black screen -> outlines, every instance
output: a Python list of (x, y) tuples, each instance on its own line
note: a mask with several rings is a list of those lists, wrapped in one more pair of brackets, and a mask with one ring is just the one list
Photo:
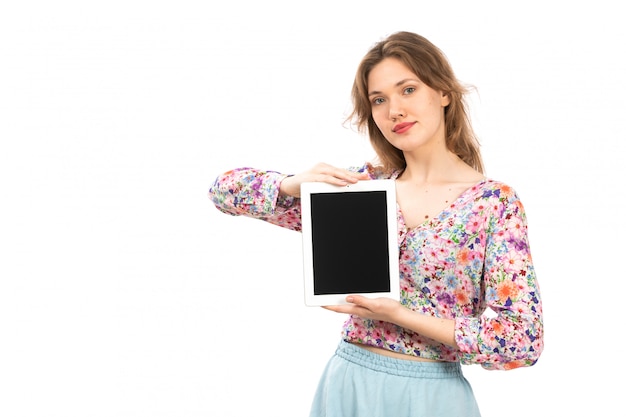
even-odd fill
[(386, 194), (383, 190), (357, 192), (329, 193), (311, 194), (312, 240), (314, 279), (314, 295), (328, 294), (385, 292), (390, 290), (388, 233)]

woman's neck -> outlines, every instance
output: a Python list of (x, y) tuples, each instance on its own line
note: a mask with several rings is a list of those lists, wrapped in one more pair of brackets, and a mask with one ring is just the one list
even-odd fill
[(474, 171), (456, 155), (447, 149), (441, 152), (432, 152), (428, 155), (404, 155), (407, 165), (401, 175), (402, 180), (418, 184), (423, 184), (428, 183), (433, 184), (445, 182), (453, 182), (461, 180), (467, 176), (468, 172), (467, 168)]

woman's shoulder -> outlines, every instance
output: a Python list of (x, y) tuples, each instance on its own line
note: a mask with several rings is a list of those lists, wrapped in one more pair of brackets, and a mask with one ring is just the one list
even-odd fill
[(520, 214), (525, 214), (525, 209), (517, 191), (511, 185), (506, 182), (489, 178), (485, 178), (481, 183), (476, 186), (475, 197), (475, 201), (481, 198), (485, 205), (493, 207), (492, 214), (514, 212)]
[(506, 182), (499, 180), (487, 177), (486, 177), (478, 183), (475, 188), (483, 192), (483, 197), (490, 197), (494, 196), (500, 199), (505, 199), (512, 198), (516, 199), (518, 198), (516, 190), (512, 186)]

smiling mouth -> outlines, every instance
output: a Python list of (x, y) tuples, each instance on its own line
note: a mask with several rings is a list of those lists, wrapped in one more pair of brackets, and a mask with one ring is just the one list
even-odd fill
[(406, 123), (401, 123), (397, 125), (392, 128), (392, 132), (397, 133), (403, 133), (410, 129), (416, 122), (408, 122)]

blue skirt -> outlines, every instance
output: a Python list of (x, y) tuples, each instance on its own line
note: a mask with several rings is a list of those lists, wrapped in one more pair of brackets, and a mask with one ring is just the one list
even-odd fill
[(335, 353), (328, 363), (320, 380), (312, 405), (310, 417), (375, 417), (382, 416), (405, 417), (481, 417), (471, 386), (462, 374), (460, 362), (425, 362), (397, 359), (377, 354), (341, 340)]

